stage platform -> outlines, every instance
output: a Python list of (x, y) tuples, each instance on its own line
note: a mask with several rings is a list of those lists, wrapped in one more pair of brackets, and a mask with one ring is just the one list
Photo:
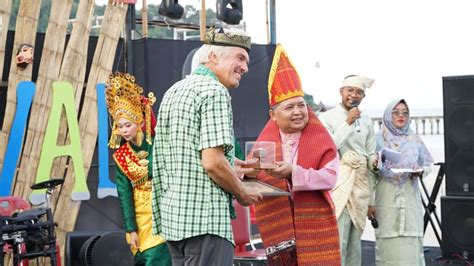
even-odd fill
[[(424, 246), (424, 254), (425, 258), (426, 266), (451, 265), (473, 265), (472, 262), (463, 261), (459, 260), (442, 258), (441, 250), (439, 247), (429, 246)], [(375, 242), (373, 241), (362, 240), (362, 266), (375, 266)], [(235, 264), (240, 266), (249, 265), (255, 265), (250, 263), (246, 264), (246, 263)], [(261, 243), (255, 243), (256, 248), (262, 248)]]
[[(453, 264), (446, 260), (440, 260), (441, 256), (442, 256), (440, 247), (425, 247), (424, 250), (425, 250), (424, 254), (425, 258), (426, 266), (441, 265), (466, 265), (465, 263), (459, 264)], [(371, 241), (362, 240), (362, 266), (375, 266), (375, 242)]]

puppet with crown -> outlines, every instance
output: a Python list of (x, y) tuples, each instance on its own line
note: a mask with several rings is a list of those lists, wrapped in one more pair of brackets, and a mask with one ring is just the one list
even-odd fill
[(156, 121), (153, 113), (152, 106), (156, 99), (152, 92), (146, 97), (142, 96), (143, 89), (135, 83), (135, 77), (126, 73), (116, 73), (109, 76), (106, 86), (106, 104), (113, 121), (112, 131), (109, 146), (116, 150), (113, 155), (116, 166), (116, 173), (115, 178), (127, 239), (134, 257), (136, 265), (171, 265), (171, 259), (164, 239), (160, 236), (152, 235), (151, 176), (151, 149), (154, 132), (154, 128)]
[(330, 190), (335, 186), (338, 170), (338, 159), (337, 150), (332, 139), (311, 108), (306, 104), (299, 76), (287, 54), (281, 45), (277, 45), (269, 75), (268, 88), (270, 108), (270, 119), (256, 141), (270, 141), (276, 143), (276, 168), (261, 171), (257, 174), (257, 179), (289, 192), (292, 196), (276, 197), (267, 197), (255, 206), (258, 225), (267, 255), (269, 265), (340, 265), (339, 241), (337, 225), (333, 202), (330, 195)]

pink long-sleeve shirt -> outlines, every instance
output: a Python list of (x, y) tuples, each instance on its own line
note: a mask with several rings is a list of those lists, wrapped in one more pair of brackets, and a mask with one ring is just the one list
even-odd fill
[(292, 174), (291, 179), (292, 187), (292, 191), (301, 191), (324, 190), (332, 190), (336, 183), (337, 179), (337, 174), (339, 170), (339, 158), (337, 156), (332, 160), (318, 170), (312, 168), (306, 169), (298, 165), (297, 166), (299, 140), (302, 132), (287, 134), (280, 131), (282, 146), (283, 159), (284, 161), (292, 164)]

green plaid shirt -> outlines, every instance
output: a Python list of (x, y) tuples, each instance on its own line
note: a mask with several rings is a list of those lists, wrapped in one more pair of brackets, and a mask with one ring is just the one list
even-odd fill
[(231, 100), (228, 90), (220, 83), (215, 74), (201, 64), (192, 75), (174, 84), (165, 94), (161, 103), (157, 120), (156, 134), (153, 151), (153, 230), (155, 234), (162, 233), (166, 240), (176, 241), (204, 234), (212, 234), (220, 236), (233, 242), (233, 238), (230, 220), (228, 193), (214, 183), (203, 167), (201, 161), (201, 150), (220, 146), (224, 147), (225, 156), (233, 166), (234, 153), (233, 144), (234, 139)]

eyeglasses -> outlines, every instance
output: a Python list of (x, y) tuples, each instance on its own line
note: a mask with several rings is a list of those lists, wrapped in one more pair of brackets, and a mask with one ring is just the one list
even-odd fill
[(403, 111), (393, 110), (392, 113), (392, 115), (396, 116), (400, 116), (402, 115), (403, 117), (407, 117), (409, 116), (409, 112), (407, 111)]
[(351, 87), (347, 87), (346, 90), (349, 94), (352, 94), (358, 97), (362, 97), (366, 94), (365, 93), (363, 90), (357, 89)]

